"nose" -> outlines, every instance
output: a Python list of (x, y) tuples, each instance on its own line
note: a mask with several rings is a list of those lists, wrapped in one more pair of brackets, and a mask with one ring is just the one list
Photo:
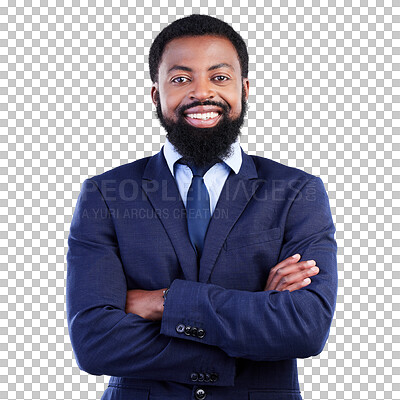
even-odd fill
[(213, 87), (213, 83), (208, 78), (198, 78), (195, 82), (194, 80), (192, 85), (190, 89), (189, 96), (191, 100), (198, 99), (196, 100), (203, 101), (209, 99), (211, 99), (215, 97), (215, 92)]

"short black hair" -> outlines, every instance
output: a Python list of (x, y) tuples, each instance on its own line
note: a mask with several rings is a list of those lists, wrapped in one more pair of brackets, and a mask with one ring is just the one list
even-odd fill
[(209, 35), (224, 37), (231, 41), (237, 51), (240, 64), (242, 77), (247, 79), (248, 75), (248, 64), (249, 58), (246, 44), (241, 36), (228, 24), (221, 20), (208, 15), (192, 14), (193, 15), (176, 20), (162, 30), (154, 40), (151, 46), (149, 54), (149, 62), (150, 76), (153, 83), (158, 82), (158, 73), (159, 67), (165, 47), (169, 42), (176, 38)]

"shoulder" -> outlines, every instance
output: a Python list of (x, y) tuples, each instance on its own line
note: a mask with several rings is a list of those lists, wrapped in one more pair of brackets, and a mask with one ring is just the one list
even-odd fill
[(326, 192), (325, 186), (321, 178), (297, 168), (291, 167), (264, 157), (253, 155), (245, 155), (251, 158), (257, 172), (258, 180), (264, 183), (264, 190), (285, 190), (289, 193), (295, 194), (303, 191), (319, 193), (324, 197)]
[(279, 179), (288, 180), (297, 179), (307, 181), (317, 177), (300, 169), (288, 166), (270, 159), (264, 157), (253, 155), (247, 155), (252, 159), (256, 168), (259, 178), (264, 179)]
[(149, 160), (150, 160), (151, 156), (128, 163), (121, 165), (97, 175), (87, 178), (91, 181), (99, 185), (103, 182), (113, 182), (117, 183), (126, 180), (130, 180), (141, 181), (143, 173)]

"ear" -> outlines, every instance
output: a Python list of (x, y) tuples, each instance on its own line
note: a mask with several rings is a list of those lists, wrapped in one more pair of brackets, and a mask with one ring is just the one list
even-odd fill
[(248, 100), (249, 92), (249, 79), (247, 78), (243, 78), (243, 85), (244, 87), (246, 100)]
[(152, 86), (151, 91), (151, 95), (153, 104), (156, 106), (157, 106), (157, 98), (158, 88), (158, 84), (156, 81)]

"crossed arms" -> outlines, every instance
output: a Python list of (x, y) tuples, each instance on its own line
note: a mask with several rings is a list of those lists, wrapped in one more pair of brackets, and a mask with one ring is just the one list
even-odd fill
[[(166, 300), (165, 309), (161, 310), (163, 288), (149, 293), (156, 297), (150, 311), (143, 308), (147, 300), (144, 294), (128, 292), (113, 221), (109, 219), (82, 216), (85, 209), (94, 207), (107, 213), (108, 207), (100, 191), (89, 190), (86, 180), (83, 185), (71, 225), (67, 258), (67, 313), (69, 333), (78, 366), (89, 374), (132, 377), (190, 383), (190, 372), (202, 366), (204, 370), (218, 372), (220, 376), (215, 386), (230, 386), (234, 384), (236, 357), (259, 361), (274, 361), (315, 355), (322, 351), (327, 338), (335, 307), (337, 289), (336, 248), (333, 223), (325, 190), (319, 178), (313, 178), (313, 189), (320, 200), (318, 209), (299, 196), (300, 201), (291, 206), (285, 228), (285, 242), (281, 250), (280, 262), (270, 274), (263, 292), (251, 292), (229, 289), (217, 285), (174, 279)], [(175, 328), (182, 321), (193, 321), (205, 328), (207, 332), (203, 339), (179, 334)], [(314, 276), (304, 263), (287, 259), (296, 252), (301, 254), (303, 260), (314, 260), (321, 270)], [(305, 272), (313, 276), (312, 282), (298, 288)], [(299, 191), (306, 190), (307, 183)], [(159, 315), (153, 315), (155, 308)]]
[[(292, 291), (303, 288), (311, 283), (310, 277), (318, 274), (319, 270), (314, 260), (303, 261), (299, 262), (301, 255), (295, 254), (279, 263), (271, 269), (269, 275), (264, 291), (274, 290), (281, 291), (285, 290)], [(128, 290), (125, 309), (125, 313), (130, 313), (138, 315), (145, 319), (156, 321), (161, 321), (164, 309), (164, 298), (163, 294), (166, 288), (150, 291), (140, 289)]]

